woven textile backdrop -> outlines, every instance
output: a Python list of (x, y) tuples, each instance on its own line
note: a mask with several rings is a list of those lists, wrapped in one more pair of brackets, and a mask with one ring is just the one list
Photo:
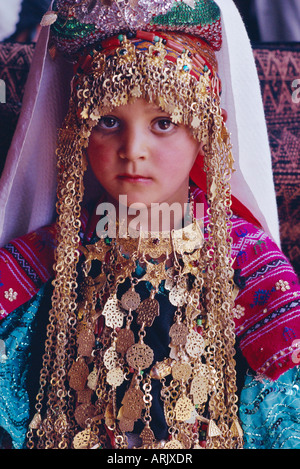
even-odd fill
[(298, 274), (300, 276), (300, 99), (300, 94), (293, 86), (294, 80), (300, 80), (300, 44), (281, 45), (265, 45), (255, 48), (254, 52), (260, 81), (268, 128), (272, 157), (274, 177), (279, 214), (282, 246), (283, 251), (289, 258)]

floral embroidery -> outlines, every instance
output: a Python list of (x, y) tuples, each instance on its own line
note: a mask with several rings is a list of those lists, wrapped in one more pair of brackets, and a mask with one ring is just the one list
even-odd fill
[(245, 238), (248, 234), (248, 230), (246, 228), (242, 228), (242, 229), (235, 230), (235, 235), (236, 233), (237, 237), (241, 238)]
[(236, 259), (236, 261), (239, 268), (240, 266), (240, 265), (246, 262), (248, 258), (248, 256), (246, 252), (247, 251), (240, 251), (237, 256)]
[(235, 309), (234, 307), (232, 311), (233, 312), (234, 318), (239, 319), (243, 316), (244, 316), (245, 312), (245, 307), (244, 307), (240, 305), (236, 305)]
[(290, 286), (288, 282), (286, 281), (280, 280), (275, 284), (276, 290), (282, 290), (280, 291), (284, 292), (288, 290), (290, 290)]
[[(253, 248), (254, 248), (255, 255), (256, 255), (261, 252), (263, 252), (262, 244), (263, 246), (264, 244), (265, 248), (267, 247), (266, 242), (262, 240), (258, 240), (256, 244), (255, 244)], [(260, 248), (258, 253), (258, 247)]]
[(286, 327), (285, 327), (283, 331), (283, 337), (286, 342), (287, 342), (293, 339), (294, 338), (296, 338), (296, 335), (293, 329)]
[(4, 295), (6, 299), (7, 299), (11, 302), (14, 302), (12, 301), (16, 300), (18, 294), (11, 288), (7, 291), (5, 291)]
[(253, 307), (255, 305), (264, 305), (269, 300), (271, 292), (268, 290), (263, 289), (259, 289), (259, 290), (255, 292), (254, 297), (254, 305), (250, 305)]

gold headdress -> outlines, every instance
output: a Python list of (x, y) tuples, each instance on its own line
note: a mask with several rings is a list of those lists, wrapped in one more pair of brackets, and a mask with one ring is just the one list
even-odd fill
[[(38, 413), (31, 425), (29, 444), (34, 445), (33, 429), (37, 429), (37, 446), (50, 448), (89, 447), (102, 442), (98, 424), (103, 418), (98, 415), (87, 416), (79, 433), (75, 410), (74, 390), (86, 388), (77, 382), (90, 380), (90, 388), (95, 392), (107, 426), (117, 432), (117, 444), (123, 448), (124, 417), (121, 410), (118, 416), (123, 425), (118, 431), (113, 416), (115, 412), (112, 392), (107, 390), (108, 384), (114, 391), (125, 372), (117, 366), (115, 321), (122, 323), (122, 312), (117, 304), (104, 303), (102, 315), (109, 318), (105, 325), (113, 331), (105, 341), (112, 344), (102, 358), (104, 366), (90, 370), (84, 354), (76, 354), (76, 342), (82, 326), (80, 315), (89, 319), (95, 307), (95, 285), (89, 286), (87, 281), (83, 308), (78, 317), (77, 267), (79, 256), (80, 209), (83, 195), (83, 176), (86, 165), (84, 154), (92, 130), (102, 116), (115, 107), (140, 97), (155, 103), (171, 115), (174, 121), (190, 126), (197, 140), (206, 144), (204, 167), (207, 174), (209, 211), (208, 239), (201, 251), (182, 247), (176, 251), (174, 240), (170, 240), (172, 251), (181, 266), (177, 278), (191, 274), (195, 277), (189, 302), (178, 284), (173, 302), (178, 308), (175, 336), (180, 348), (189, 341), (189, 356), (193, 366), (182, 366), (192, 387), (188, 390), (180, 381), (180, 360), (174, 370), (168, 361), (151, 372), (164, 378), (159, 369), (171, 366), (176, 404), (170, 403), (164, 395), (172, 437), (168, 448), (185, 447), (179, 437), (195, 410), (196, 401), (202, 410), (195, 413), (201, 420), (205, 405), (201, 395), (209, 396), (208, 447), (240, 447), (241, 437), (237, 420), (234, 351), (234, 326), (232, 314), (232, 278), (230, 240), (230, 175), (232, 168), (231, 148), (220, 105), (220, 83), (214, 51), (221, 46), (220, 11), (212, 0), (193, 1), (129, 0), (76, 2), (59, 0), (43, 22), (52, 24), (51, 49), (68, 56), (76, 63), (69, 110), (59, 136), (58, 149), (58, 244), (56, 255), (54, 291), (37, 406)], [(151, 352), (145, 347), (138, 352), (133, 346), (144, 346), (142, 332), (139, 343), (129, 346), (127, 360), (138, 373), (134, 387), (126, 393), (127, 399), (142, 400), (137, 410), (139, 415), (145, 406), (145, 431), (142, 438), (146, 446), (154, 445), (149, 423), (150, 385), (147, 377), (144, 383), (144, 399), (136, 384), (141, 382), (141, 368), (149, 367)], [(132, 276), (133, 265), (125, 265), (120, 245), (107, 247), (102, 241), (95, 249), (85, 251), (87, 263), (109, 251), (111, 258), (116, 256), (128, 275)], [(145, 312), (138, 301), (134, 303), (135, 293), (133, 289), (122, 302), (123, 310), (129, 311), (127, 325), (131, 320), (131, 310), (140, 308), (142, 329), (145, 325)], [(206, 313), (206, 331), (202, 339), (193, 330), (197, 322), (196, 310), (200, 302), (200, 292)], [(111, 297), (108, 301), (115, 302), (116, 285), (124, 279), (117, 275), (118, 280), (110, 289)], [(188, 332), (183, 322), (180, 302), (183, 294)], [(153, 294), (148, 305), (154, 319), (157, 313)], [(146, 279), (157, 289), (157, 278), (152, 276), (150, 266)], [(131, 261), (137, 259), (141, 247), (131, 247)], [(98, 278), (102, 295), (105, 282), (104, 277)], [(139, 355), (144, 355), (145, 363), (136, 364)], [(197, 447), (197, 434), (189, 440)], [(151, 252), (144, 245), (143, 258)], [(42, 410), (43, 400), (47, 401), (45, 416)], [(197, 396), (193, 404), (188, 392)], [(203, 354), (207, 363), (198, 361)], [(162, 270), (160, 280), (165, 278)]]

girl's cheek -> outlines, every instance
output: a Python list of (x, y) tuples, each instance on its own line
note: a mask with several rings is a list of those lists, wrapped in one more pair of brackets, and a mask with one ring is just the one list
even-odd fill
[(97, 164), (101, 163), (102, 165), (107, 159), (108, 161), (107, 153), (103, 147), (103, 145), (92, 142), (89, 145), (87, 153), (88, 153), (88, 158), (91, 164)]

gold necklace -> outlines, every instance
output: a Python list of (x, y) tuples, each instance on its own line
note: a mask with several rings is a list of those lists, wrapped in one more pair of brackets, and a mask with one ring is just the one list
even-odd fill
[[(211, 322), (202, 298), (205, 285), (204, 238), (196, 219), (192, 224), (182, 230), (156, 234), (140, 233), (139, 237), (126, 237), (108, 241), (103, 239), (82, 249), (85, 256), (83, 267), (85, 279), (81, 304), (79, 310), (77, 332), (78, 356), (69, 373), (70, 385), (77, 393), (76, 422), (83, 428), (74, 437), (73, 444), (75, 448), (87, 448), (104, 442), (103, 434), (99, 441), (99, 422), (103, 422), (114, 435), (116, 448), (127, 448), (127, 433), (133, 432), (135, 423), (141, 419), (145, 427), (140, 434), (141, 448), (157, 448), (174, 449), (201, 448), (199, 438), (200, 427), (206, 426), (206, 440), (210, 446), (221, 445), (229, 431), (227, 427), (224, 434), (224, 423), (219, 427), (216, 421), (205, 416), (210, 414), (210, 401), (215, 402), (219, 378), (211, 357), (217, 345), (216, 327)], [(145, 342), (147, 331), (160, 313), (158, 301), (155, 297), (163, 280), (171, 302), (176, 308), (173, 324), (170, 329), (170, 356), (155, 364), (153, 351)], [(161, 394), (166, 422), (168, 426), (169, 438), (167, 442), (156, 441), (151, 427), (152, 379), (160, 380), (162, 388)], [(236, 418), (232, 424), (230, 437), (236, 446), (241, 445), (242, 433)], [(152, 287), (148, 298), (142, 301), (135, 287), (141, 282), (148, 282)], [(116, 391), (124, 382), (128, 383), (120, 408), (116, 407)], [(118, 301), (117, 294), (118, 287), (126, 278), (130, 278), (130, 287)], [(95, 323), (101, 317), (105, 319), (103, 334), (95, 338)], [(137, 260), (144, 266), (144, 275), (139, 279), (134, 276)], [(101, 269), (94, 278), (89, 275), (94, 261), (100, 261)], [(139, 327), (137, 343), (131, 327), (134, 316)], [(94, 406), (95, 397), (89, 392), (90, 401), (82, 403), (82, 394), (90, 390), (98, 397)]]

